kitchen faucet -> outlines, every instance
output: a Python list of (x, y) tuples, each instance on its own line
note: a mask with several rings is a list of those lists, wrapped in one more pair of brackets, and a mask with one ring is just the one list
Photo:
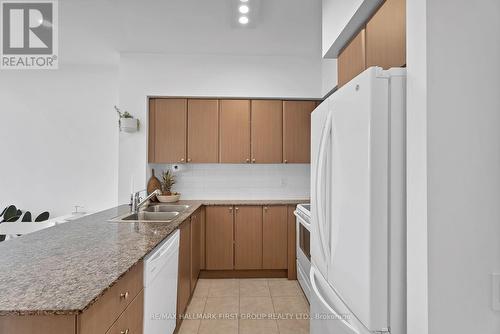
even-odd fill
[(131, 211), (137, 213), (138, 213), (141, 207), (146, 203), (153, 197), (156, 196), (161, 195), (161, 191), (157, 189), (143, 199), (140, 197), (140, 193), (147, 191), (145, 190), (139, 191), (131, 194)]

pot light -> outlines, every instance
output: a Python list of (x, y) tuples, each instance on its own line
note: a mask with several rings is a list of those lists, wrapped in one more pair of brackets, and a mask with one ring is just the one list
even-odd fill
[(245, 14), (249, 12), (249, 7), (246, 5), (241, 5), (239, 8), (239, 12), (243, 14)]
[(241, 16), (239, 19), (239, 23), (244, 25), (248, 24), (249, 20), (248, 17), (245, 16)]
[(239, 0), (244, 3), (248, 2), (248, 0)]

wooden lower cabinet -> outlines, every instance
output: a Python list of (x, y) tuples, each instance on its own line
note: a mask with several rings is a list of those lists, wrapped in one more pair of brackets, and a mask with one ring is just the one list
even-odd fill
[(263, 246), (263, 269), (288, 269), (288, 237), (287, 214), (287, 206), (264, 206), (263, 211), (263, 236), (262, 240)]
[(201, 267), (201, 241), (202, 237), (201, 210), (197, 210), (191, 217), (191, 241), (190, 245), (191, 249), (191, 257), (190, 276), (191, 274), (190, 286), (191, 294), (194, 292), (200, 271)]
[(40, 334), (76, 334), (76, 315), (28, 315), (24, 316), (10, 315), (5, 316), (0, 316), (0, 333), (5, 334), (15, 333), (16, 334), (31, 334), (35, 333)]
[(178, 270), (177, 304), (178, 323), (180, 318), (184, 313), (188, 304), (191, 294), (191, 222), (189, 219), (180, 225), (179, 263)]
[(234, 247), (233, 242), (233, 206), (208, 206), (206, 209), (206, 221), (205, 225), (206, 234), (205, 238), (206, 254), (206, 270), (232, 270), (234, 265), (233, 260)]
[(143, 334), (143, 320), (144, 298), (143, 291), (141, 291), (130, 304), (124, 312), (120, 316), (118, 319), (106, 333), (107, 334)]
[(297, 280), (297, 267), (296, 258), (297, 260), (296, 254), (297, 250), (296, 245), (297, 244), (296, 239), (296, 218), (294, 212), (297, 206), (289, 205), (287, 208), (288, 243), (287, 247), (288, 251), (288, 270), (287, 274), (289, 280)]
[(142, 262), (135, 266), (127, 273), (101, 297), (78, 317), (78, 334), (84, 334), (105, 333), (113, 323), (135, 298), (143, 288), (143, 266)]
[(235, 206), (234, 223), (235, 247), (234, 261), (236, 270), (262, 269), (262, 206)]

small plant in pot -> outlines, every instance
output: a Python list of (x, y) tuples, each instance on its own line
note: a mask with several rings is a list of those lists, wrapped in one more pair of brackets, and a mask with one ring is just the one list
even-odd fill
[(134, 118), (128, 111), (122, 111), (116, 106), (114, 106), (115, 109), (119, 117), (119, 125), (120, 131), (131, 133), (135, 132), (139, 130), (139, 120)]
[(162, 195), (157, 196), (158, 200), (161, 202), (175, 202), (179, 200), (180, 196), (180, 194), (176, 192), (172, 192), (172, 188), (173, 186), (176, 182), (175, 177), (170, 169), (163, 171), (160, 182), (161, 183), (161, 187)]

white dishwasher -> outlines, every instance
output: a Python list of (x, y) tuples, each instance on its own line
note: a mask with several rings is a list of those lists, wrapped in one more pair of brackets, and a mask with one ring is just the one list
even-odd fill
[(151, 253), (147, 255), (144, 261), (144, 334), (172, 334), (176, 326), (176, 320), (175, 316), (176, 312), (177, 296), (178, 265), (179, 249), (179, 232), (178, 230), (170, 236), (155, 248)]

